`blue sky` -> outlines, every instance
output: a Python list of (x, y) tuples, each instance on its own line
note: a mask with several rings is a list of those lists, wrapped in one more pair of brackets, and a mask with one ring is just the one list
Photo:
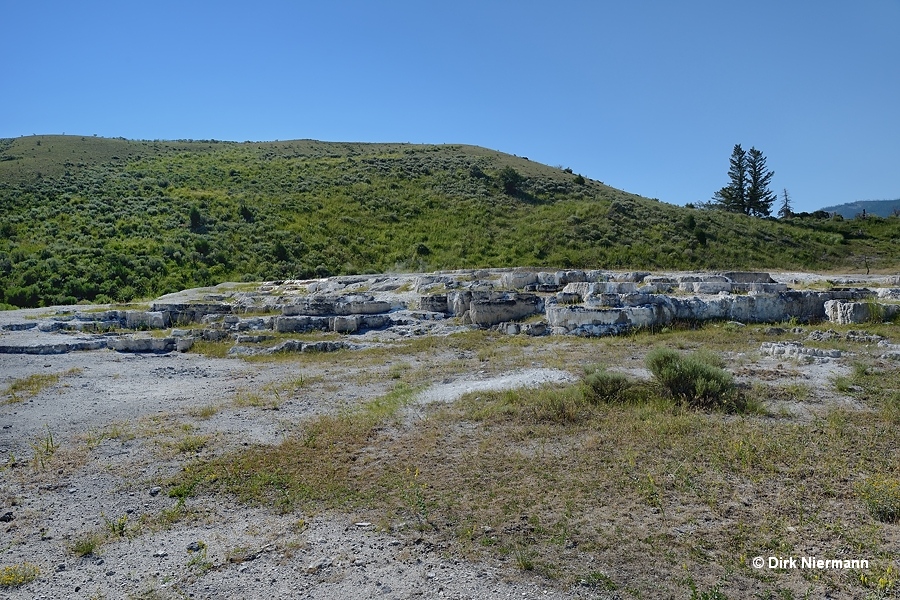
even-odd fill
[(475, 144), (561, 166), (622, 189), (675, 204), (704, 201), (727, 182), (728, 159), (735, 142), (762, 150), (774, 172), (773, 189), (787, 188), (798, 211), (857, 200), (900, 198), (900, 0), (683, 1), (419, 1), (93, 2), (0, 0), (3, 28), (0, 38), (0, 137), (60, 133), (141, 139), (169, 139), (379, 141)]

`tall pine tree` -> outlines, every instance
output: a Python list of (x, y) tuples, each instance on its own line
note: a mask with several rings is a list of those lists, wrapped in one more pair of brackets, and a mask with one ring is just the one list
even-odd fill
[(747, 175), (749, 182), (747, 193), (747, 205), (744, 213), (761, 217), (772, 215), (772, 206), (778, 196), (768, 188), (775, 171), (766, 171), (766, 158), (760, 151), (752, 147), (747, 155)]
[(748, 206), (748, 163), (747, 152), (743, 150), (740, 144), (735, 144), (730, 160), (730, 167), (728, 172), (730, 183), (715, 193), (712, 200), (718, 207), (731, 212), (742, 212), (746, 214), (750, 214)]

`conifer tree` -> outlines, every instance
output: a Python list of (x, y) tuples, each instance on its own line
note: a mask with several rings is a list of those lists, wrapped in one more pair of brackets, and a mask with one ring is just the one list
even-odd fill
[(768, 188), (775, 171), (766, 171), (766, 157), (753, 146), (747, 156), (747, 174), (749, 185), (747, 192), (747, 201), (745, 213), (749, 215), (753, 215), (762, 217), (771, 215), (772, 207), (777, 195)]
[(748, 174), (747, 170), (748, 164), (747, 153), (742, 148), (740, 144), (736, 144), (731, 155), (728, 175), (730, 179), (730, 183), (715, 193), (712, 200), (718, 207), (731, 212), (742, 212), (750, 215), (748, 208)]
[(765, 155), (754, 147), (747, 151), (743, 150), (740, 144), (736, 144), (731, 155), (728, 175), (731, 182), (713, 195), (713, 205), (724, 210), (762, 217), (771, 215), (772, 205), (778, 196), (768, 188), (775, 171), (767, 171)]

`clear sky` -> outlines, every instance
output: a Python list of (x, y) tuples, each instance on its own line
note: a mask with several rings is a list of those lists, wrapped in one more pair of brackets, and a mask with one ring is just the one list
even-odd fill
[(677, 204), (707, 200), (727, 182), (728, 159), (735, 144), (761, 149), (775, 173), (772, 188), (787, 188), (798, 211), (851, 201), (900, 198), (900, 0), (756, 0), (752, 2), (647, 0), (543, 1), (322, 0), (316, 1), (95, 1), (0, 0), (0, 137), (58, 133), (149, 139), (384, 141), (475, 144), (563, 167), (631, 192)]

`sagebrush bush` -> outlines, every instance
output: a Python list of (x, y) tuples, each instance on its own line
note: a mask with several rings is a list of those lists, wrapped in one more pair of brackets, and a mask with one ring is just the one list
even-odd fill
[(609, 372), (601, 367), (591, 369), (587, 370), (586, 374), (583, 380), (585, 387), (585, 396), (588, 401), (593, 403), (602, 402), (612, 402), (621, 401), (626, 399), (626, 392), (632, 384), (624, 374)]
[(704, 409), (726, 407), (734, 402), (736, 388), (732, 376), (721, 368), (721, 358), (706, 352), (696, 352), (685, 356), (674, 350), (663, 348), (657, 348), (648, 353), (645, 360), (647, 367), (653, 376), (672, 397), (691, 406)]

